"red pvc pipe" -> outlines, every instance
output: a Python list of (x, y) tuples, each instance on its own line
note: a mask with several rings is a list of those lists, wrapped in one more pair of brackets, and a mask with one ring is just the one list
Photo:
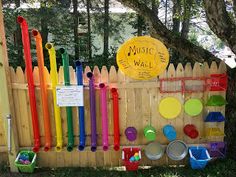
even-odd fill
[(28, 86), (29, 97), (31, 113), (33, 130), (34, 138), (34, 145), (33, 150), (34, 152), (38, 152), (40, 147), (40, 139), (39, 128), (37, 111), (36, 106), (35, 90), (34, 85), (33, 75), (32, 66), (32, 62), (30, 50), (30, 45), (28, 29), (28, 25), (26, 21), (23, 17), (19, 16), (17, 17), (17, 21), (20, 25), (22, 33), (22, 40), (23, 44), (25, 61), (26, 71)]
[(36, 44), (36, 48), (38, 63), (39, 71), (40, 87), (42, 103), (44, 123), (45, 139), (44, 151), (46, 152), (50, 150), (51, 146), (51, 134), (50, 121), (48, 105), (48, 100), (47, 87), (45, 75), (44, 70), (44, 60), (42, 43), (42, 39), (40, 33), (35, 29), (33, 29), (32, 32), (33, 37), (35, 38)]
[(113, 114), (114, 130), (114, 150), (117, 151), (120, 149), (120, 139), (119, 122), (119, 101), (118, 103), (119, 96), (116, 88), (112, 88), (111, 91), (113, 102)]

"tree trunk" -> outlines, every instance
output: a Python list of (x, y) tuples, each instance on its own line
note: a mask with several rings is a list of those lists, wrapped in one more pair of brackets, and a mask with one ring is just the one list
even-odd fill
[(79, 21), (78, 14), (78, 1), (76, 0), (74, 0), (72, 1), (73, 5), (73, 19), (74, 23), (73, 27), (74, 35), (74, 47), (75, 59), (79, 59), (79, 45), (78, 30)]
[[(21, 32), (20, 25), (16, 24), (15, 39), (16, 43), (17, 57), (17, 65), (22, 66), (24, 66), (23, 49), (22, 43)], [(20, 6), (20, 0), (15, 0), (16, 9), (17, 8), (21, 7)], [(18, 16), (17, 12), (16, 15), (17, 16)]]
[(235, 22), (233, 22), (228, 13), (226, 10), (226, 6), (224, 0), (204, 0), (204, 4), (207, 20), (207, 22), (211, 30), (222, 40), (226, 42), (234, 53), (236, 54), (236, 27)]
[(167, 26), (167, 15), (168, 11), (167, 13), (168, 0), (166, 0), (165, 5), (165, 26)]
[(158, 0), (151, 0), (152, 11), (156, 14), (157, 17), (158, 15), (159, 2), (156, 1)]
[(104, 49), (103, 54), (104, 58), (104, 62), (107, 63), (109, 55), (109, 0), (105, 0), (104, 7), (105, 12), (104, 15)]
[(182, 22), (181, 37), (182, 37), (186, 39), (188, 38), (189, 29), (190, 25), (190, 19), (186, 19)]
[(122, 3), (124, 5), (134, 10), (138, 13), (141, 14), (150, 25), (150, 30), (152, 33), (152, 37), (156, 38), (163, 42), (167, 46), (176, 50), (184, 56), (185, 56), (194, 61), (202, 62), (206, 61), (219, 60), (219, 59), (209, 52), (201, 47), (194, 45), (194, 44), (169, 30), (158, 18), (153, 12), (152, 10), (148, 8), (145, 4), (135, 0), (116, 0)]
[(192, 3), (193, 3), (192, 0), (184, 0), (184, 10), (183, 19), (181, 33), (181, 37), (185, 38), (186, 40), (188, 37), (189, 30), (190, 24), (191, 15), (190, 11), (191, 13)]
[[(180, 19), (181, 7), (180, 0), (172, 0), (173, 4), (173, 9), (172, 13), (173, 25), (172, 31), (178, 35), (180, 31)], [(172, 55), (171, 59), (173, 63), (173, 61), (178, 62), (179, 60), (180, 55), (179, 52), (176, 50), (172, 50)]]
[(41, 1), (40, 5), (40, 9), (41, 13), (39, 14), (42, 14), (41, 19), (41, 32), (42, 40), (43, 50), (44, 58), (48, 60), (49, 60), (48, 56), (48, 52), (45, 48), (44, 45), (45, 47), (45, 45), (48, 41), (48, 35), (49, 31), (48, 27), (47, 14), (48, 9), (47, 8), (47, 1)]
[(87, 0), (86, 2), (87, 6), (86, 4), (87, 8), (86, 6), (87, 10), (87, 19), (88, 31), (87, 36), (88, 34), (88, 54), (89, 60), (90, 62), (92, 58), (92, 54), (91, 39), (91, 25), (90, 10), (90, 4), (91, 4), (90, 0)]
[(173, 17), (173, 30), (171, 31), (178, 33), (179, 33), (180, 27), (180, 19), (181, 7), (180, 0), (172, 0), (173, 4), (172, 19)]
[(138, 13), (137, 18), (137, 36), (142, 36), (142, 32), (143, 22), (142, 18)]
[(236, 16), (236, 0), (233, 0), (233, 7), (235, 18)]
[(227, 146), (227, 153), (234, 159), (236, 159), (236, 140), (235, 136), (236, 128), (236, 89), (236, 69), (230, 69), (232, 70), (228, 70), (228, 86), (227, 90), (226, 99), (228, 103), (226, 106), (226, 111), (225, 113), (227, 117), (226, 116), (225, 129)]

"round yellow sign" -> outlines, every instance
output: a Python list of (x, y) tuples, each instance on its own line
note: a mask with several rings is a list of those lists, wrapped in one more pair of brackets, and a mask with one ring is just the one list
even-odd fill
[(140, 37), (135, 37), (130, 39), (123, 44), (119, 49), (117, 53), (117, 63), (120, 70), (126, 75), (134, 79), (143, 80), (148, 80), (153, 78), (157, 76), (163, 72), (166, 68), (168, 64), (169, 60), (169, 54), (167, 49), (163, 43), (158, 40), (148, 36), (142, 36)]

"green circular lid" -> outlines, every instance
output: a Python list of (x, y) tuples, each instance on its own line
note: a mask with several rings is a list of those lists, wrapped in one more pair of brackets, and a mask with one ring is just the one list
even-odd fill
[(186, 101), (184, 107), (186, 113), (191, 116), (195, 116), (199, 115), (202, 111), (203, 107), (203, 105), (200, 99), (190, 99)]

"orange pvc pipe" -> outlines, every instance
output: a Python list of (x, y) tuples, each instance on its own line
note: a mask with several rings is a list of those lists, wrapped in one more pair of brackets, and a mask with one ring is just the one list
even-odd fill
[(32, 29), (32, 34), (36, 42), (36, 48), (37, 56), (39, 71), (40, 87), (42, 103), (43, 113), (44, 122), (45, 136), (45, 142), (44, 151), (46, 152), (50, 150), (51, 146), (51, 135), (50, 120), (49, 115), (48, 104), (47, 85), (44, 70), (44, 60), (42, 44), (42, 39), (40, 34), (36, 29)]

